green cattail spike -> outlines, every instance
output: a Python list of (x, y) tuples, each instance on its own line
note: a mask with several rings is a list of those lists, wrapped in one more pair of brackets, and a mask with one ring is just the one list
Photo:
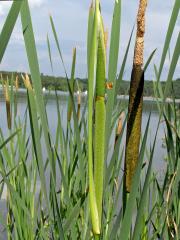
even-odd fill
[(98, 28), (100, 15), (99, 8), (99, 1), (97, 0), (96, 1), (95, 9), (91, 9), (89, 16), (88, 31), (88, 49), (87, 53), (88, 69), (88, 163), (89, 185), (89, 193), (90, 207), (91, 217), (93, 232), (95, 234), (100, 234), (100, 226), (98, 212), (97, 204), (96, 200), (95, 187), (93, 169), (93, 135), (92, 137), (93, 129), (93, 124), (92, 120), (93, 116), (93, 108), (95, 84), (95, 76), (97, 60), (97, 52), (98, 32)]
[(94, 175), (95, 189), (96, 197), (100, 227), (101, 227), (102, 210), (103, 188), (104, 169), (105, 139), (105, 121), (106, 117), (105, 98), (105, 88), (106, 66), (106, 51), (103, 22), (102, 18), (102, 16), (100, 20), (98, 39), (97, 62), (96, 80), (95, 113), (95, 136), (94, 159)]

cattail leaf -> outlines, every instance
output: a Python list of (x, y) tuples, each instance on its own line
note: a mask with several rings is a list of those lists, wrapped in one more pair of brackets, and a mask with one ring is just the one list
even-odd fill
[(4, 142), (0, 144), (0, 149), (2, 149), (10, 140), (11, 142), (11, 139), (15, 137), (18, 133), (20, 130), (21, 132), (21, 128), (18, 129), (5, 140), (4, 141)]
[[(71, 77), (70, 82), (71, 92), (74, 93), (74, 81), (75, 73), (76, 57), (76, 48), (74, 48), (73, 51), (73, 58), (71, 72)], [(71, 96), (70, 95), (68, 99), (68, 103), (67, 118), (70, 123), (72, 112), (72, 107)]]
[(87, 44), (87, 65), (89, 68), (90, 54), (90, 49), (92, 37), (93, 31), (93, 24), (94, 20), (95, 10), (93, 3), (92, 3), (89, 10), (88, 25), (88, 29)]
[(48, 51), (50, 63), (51, 65), (51, 69), (53, 73), (53, 65), (51, 52), (51, 48), (48, 34), (47, 35), (47, 41)]
[(165, 61), (166, 56), (169, 48), (170, 42), (172, 37), (176, 22), (178, 18), (180, 7), (180, 2), (179, 0), (175, 0), (174, 6), (173, 9), (171, 16), (171, 17), (168, 28), (166, 35), (166, 37), (164, 45), (163, 52), (161, 57), (161, 61), (160, 64), (157, 78), (157, 82), (159, 82), (163, 68)]
[(13, 1), (12, 5), (7, 17), (4, 25), (0, 35), (0, 47), (1, 45), (0, 52), (0, 62), (1, 62), (7, 46), (11, 36), (13, 30), (18, 16), (21, 8), (22, 1)]
[(81, 180), (82, 188), (85, 189), (85, 182), (84, 169), (84, 165), (82, 151), (81, 142), (81, 138), (79, 128), (78, 120), (76, 112), (75, 104), (73, 94), (71, 90), (71, 89), (68, 77), (66, 71), (62, 54), (56, 31), (53, 21), (52, 17), (50, 17), (51, 25), (53, 33), (56, 43), (58, 50), (58, 54), (59, 52), (60, 59), (64, 67), (64, 72), (65, 70), (66, 77), (69, 93), (69, 95), (71, 99), (73, 114), (74, 125), (75, 133), (77, 144), (77, 148), (79, 159), (80, 166), (80, 170)]
[(174, 73), (176, 69), (177, 64), (179, 59), (180, 53), (180, 34), (179, 32), (178, 37), (176, 43), (176, 44), (173, 55), (169, 70), (168, 75), (166, 82), (164, 93), (164, 97), (163, 102), (164, 102), (167, 96), (168, 89), (169, 89), (173, 79)]
[(123, 60), (120, 71), (116, 84), (116, 90), (114, 98), (115, 96), (115, 101), (116, 103), (116, 99), (119, 92), (121, 83), (123, 79), (123, 76), (127, 60), (127, 58), (128, 56), (131, 43), (134, 29), (134, 26), (131, 32), (130, 36), (126, 50)]
[(145, 205), (147, 201), (148, 185), (149, 185), (151, 173), (152, 165), (153, 156), (155, 148), (157, 136), (158, 131), (160, 122), (159, 120), (158, 124), (154, 140), (152, 150), (151, 148), (150, 154), (150, 158), (148, 167), (147, 171), (143, 188), (140, 198), (140, 203), (139, 203), (137, 215), (135, 223), (133, 235), (132, 239), (134, 240), (138, 240), (140, 237), (141, 239), (143, 224), (144, 226), (143, 219), (145, 207)]
[(121, 0), (115, 0), (114, 11), (112, 24), (111, 37), (110, 47), (109, 56), (109, 61), (108, 78), (108, 82), (112, 82), (113, 86), (113, 89), (109, 90), (107, 90), (107, 97), (108, 99), (106, 105), (106, 111), (109, 117), (107, 118), (106, 119), (106, 137), (105, 135), (106, 141), (106, 152), (105, 156), (107, 155), (109, 142), (111, 129), (111, 119), (114, 107), (114, 100), (116, 85), (116, 76), (117, 72), (118, 56), (119, 50), (120, 34), (120, 30), (121, 10)]

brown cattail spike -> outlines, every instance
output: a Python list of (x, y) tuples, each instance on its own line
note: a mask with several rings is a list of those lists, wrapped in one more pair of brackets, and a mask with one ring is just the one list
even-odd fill
[(15, 86), (16, 92), (19, 88), (19, 78), (17, 74), (15, 81)]
[(138, 10), (137, 23), (137, 30), (136, 41), (134, 55), (134, 65), (141, 65), (142, 67), (143, 63), (144, 45), (144, 41), (145, 27), (145, 15), (147, 4), (147, 0), (140, 0), (139, 11)]
[(11, 129), (11, 108), (10, 104), (9, 89), (9, 85), (8, 81), (7, 81), (4, 86), (4, 92), (6, 104), (7, 121), (8, 129)]
[(116, 145), (118, 138), (120, 135), (122, 131), (123, 126), (124, 112), (121, 112), (120, 116), (119, 117), (118, 124), (116, 132), (115, 140), (115, 144), (114, 147)]
[(125, 159), (125, 182), (124, 187), (126, 193), (130, 192), (132, 183), (132, 179), (134, 175), (136, 169), (137, 163), (139, 156), (139, 150), (141, 131), (142, 112), (143, 102), (144, 75), (142, 68), (143, 64), (144, 46), (145, 21), (145, 13), (147, 4), (147, 0), (140, 0), (138, 13), (137, 20), (137, 31), (134, 55), (133, 67), (131, 76), (131, 80), (129, 98), (128, 114), (127, 125), (126, 146)]
[(78, 102), (78, 106), (77, 113), (78, 121), (80, 119), (80, 115), (81, 101), (81, 93), (79, 90), (77, 98)]

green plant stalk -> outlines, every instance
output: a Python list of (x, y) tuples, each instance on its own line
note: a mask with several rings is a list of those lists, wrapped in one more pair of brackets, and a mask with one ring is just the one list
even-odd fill
[[(93, 24), (92, 31), (93, 32), (88, 32), (88, 44), (89, 42), (88, 49), (88, 163), (89, 185), (89, 192), (90, 204), (91, 218), (93, 230), (94, 234), (100, 234), (100, 229), (98, 213), (96, 199), (95, 193), (95, 189), (93, 173), (93, 148), (92, 135), (92, 131), (93, 103), (94, 92), (95, 80), (95, 75), (97, 56), (97, 41), (98, 19), (100, 14), (99, 11), (99, 1), (97, 0), (96, 3), (94, 17)], [(89, 31), (91, 30), (91, 27), (89, 27)], [(89, 17), (92, 17), (91, 13)]]
[(106, 149), (105, 156), (107, 156), (109, 145), (109, 141), (111, 132), (112, 122), (112, 117), (114, 106), (114, 102), (116, 91), (115, 93), (116, 85), (116, 79), (118, 60), (119, 47), (120, 39), (120, 32), (121, 12), (121, 0), (115, 0), (114, 3), (114, 8), (112, 24), (111, 30), (111, 34), (110, 47), (109, 54), (108, 73), (108, 80), (107, 78), (108, 83), (112, 83), (113, 87), (112, 89), (107, 90), (107, 95), (106, 112), (107, 112), (109, 117), (106, 120)]
[(103, 187), (104, 169), (105, 147), (105, 122), (106, 118), (105, 95), (105, 86), (106, 64), (106, 54), (104, 36), (103, 22), (101, 17), (98, 41), (97, 61), (96, 82), (96, 89), (95, 112), (95, 135), (94, 158), (94, 175), (95, 189), (97, 205), (100, 228), (101, 226), (102, 207), (103, 191)]
[[(74, 78), (75, 72), (76, 56), (76, 48), (74, 48), (73, 51), (73, 56), (72, 65), (71, 76), (70, 85), (72, 93), (74, 93)], [(68, 111), (67, 116), (68, 122), (70, 122), (72, 114), (72, 105), (71, 98), (69, 95), (68, 102)]]
[(141, 131), (142, 112), (143, 104), (143, 96), (144, 80), (144, 76), (142, 68), (143, 62), (144, 44), (145, 22), (145, 13), (147, 4), (147, 0), (140, 0), (139, 9), (137, 19), (137, 32), (135, 48), (134, 57), (133, 68), (131, 78), (130, 90), (129, 99), (128, 113), (127, 130), (126, 142), (125, 163), (125, 183), (124, 185), (126, 194), (130, 192), (132, 183), (132, 179), (134, 175), (138, 160), (139, 154), (139, 150)]
[(104, 171), (104, 160), (105, 138), (104, 140), (105, 132), (105, 126), (106, 112), (104, 98), (99, 98), (101, 99), (96, 100), (95, 109), (95, 145), (94, 150), (95, 148), (94, 161), (94, 175), (95, 189), (96, 197), (98, 212), (99, 222), (101, 222), (102, 208), (103, 185)]

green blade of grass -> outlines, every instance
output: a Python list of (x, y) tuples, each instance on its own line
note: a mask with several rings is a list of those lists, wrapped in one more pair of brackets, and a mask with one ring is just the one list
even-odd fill
[(172, 59), (170, 66), (168, 75), (165, 87), (164, 93), (164, 97), (163, 102), (165, 101), (167, 95), (167, 91), (168, 91), (172, 82), (174, 73), (179, 59), (180, 53), (180, 34), (179, 32), (178, 37), (174, 51)]
[(169, 26), (167, 32), (165, 41), (162, 55), (159, 69), (157, 79), (158, 83), (159, 82), (163, 68), (165, 60), (169, 47), (172, 36), (176, 22), (178, 17), (180, 6), (180, 1), (178, 0), (176, 0), (174, 4), (173, 10), (171, 16), (170, 23), (169, 21)]
[(51, 48), (49, 38), (47, 33), (47, 42), (48, 50), (49, 58), (51, 66), (51, 69), (53, 73), (53, 65), (51, 52)]
[(84, 194), (81, 198), (72, 209), (72, 210), (69, 215), (65, 222), (63, 228), (65, 233), (66, 232), (67, 232), (73, 223), (75, 224), (77, 220), (77, 218), (80, 212), (80, 210), (85, 200), (86, 196), (86, 194)]
[(58, 51), (59, 54), (61, 59), (64, 71), (66, 75), (66, 78), (68, 76), (66, 70), (64, 62), (62, 55), (61, 49), (60, 46), (57, 35), (54, 24), (53, 20), (51, 15), (50, 14), (50, 19), (51, 27), (53, 32), (57, 47)]
[(42, 89), (42, 85), (40, 75), (39, 65), (38, 60), (36, 48), (35, 41), (32, 24), (30, 11), (29, 7), (28, 2), (27, 0), (24, 0), (21, 9), (21, 18), (23, 33), (26, 50), (29, 65), (31, 74), (32, 81), (34, 89), (36, 100), (37, 109), (39, 113), (40, 117), (45, 140), (46, 148), (48, 156), (50, 162), (51, 172), (53, 177), (53, 181), (55, 185), (55, 180), (54, 176), (56, 176), (55, 171), (55, 164), (53, 161), (53, 157), (52, 153), (51, 142), (48, 125), (46, 112), (43, 98)]
[(134, 230), (132, 239), (134, 240), (138, 240), (141, 236), (139, 235), (142, 233), (143, 225), (143, 218), (145, 206), (145, 204), (147, 201), (146, 199), (148, 190), (148, 186), (150, 179), (151, 173), (152, 163), (155, 147), (157, 136), (158, 131), (160, 122), (159, 120), (157, 128), (153, 145), (150, 155), (150, 159), (149, 164), (146, 175), (142, 193), (140, 198), (140, 202), (138, 208), (137, 216), (136, 218)]
[(123, 60), (120, 71), (119, 76), (116, 83), (116, 89), (115, 96), (115, 100), (116, 102), (116, 98), (119, 92), (121, 83), (123, 79), (123, 76), (126, 64), (129, 51), (132, 39), (134, 28), (134, 26), (130, 35), (130, 36), (126, 50)]
[(1, 143), (0, 148), (1, 149), (9, 142), (13, 139), (11, 138), (13, 138), (17, 135), (20, 130), (21, 132), (21, 128), (18, 129), (5, 140), (3, 141), (5, 142)]
[(79, 128), (78, 120), (76, 112), (75, 104), (69, 81), (65, 67), (62, 54), (56, 31), (52, 17), (50, 17), (50, 20), (53, 33), (58, 50), (58, 51), (60, 58), (61, 61), (63, 65), (67, 83), (70, 96), (71, 100), (72, 107), (73, 113), (74, 126), (76, 139), (77, 143), (77, 148), (79, 159), (80, 166), (81, 182), (83, 190), (85, 189), (85, 182), (84, 169), (84, 165), (82, 152), (81, 139)]
[(34, 96), (33, 90), (28, 90), (28, 100), (29, 110), (30, 126), (32, 135), (34, 151), (35, 151), (36, 159), (39, 173), (42, 186), (42, 190), (44, 194), (44, 196), (46, 200), (47, 205), (49, 208), (49, 203), (46, 188), (46, 183), (44, 171), (44, 166), (43, 162), (42, 149), (40, 139), (40, 133), (38, 124), (38, 120), (36, 104)]
[(0, 64), (2, 60), (4, 54), (9, 41), (13, 30), (18, 16), (21, 8), (22, 1), (13, 1), (12, 5), (7, 17), (4, 25), (0, 35)]
[(112, 25), (111, 35), (111, 39), (109, 57), (109, 63), (108, 78), (108, 82), (111, 82), (113, 85), (113, 89), (107, 89), (107, 96), (108, 98), (106, 106), (106, 111), (108, 115), (108, 117), (106, 120), (106, 128), (105, 126), (106, 131), (105, 140), (106, 138), (105, 150), (106, 148), (105, 156), (107, 155), (108, 149), (108, 145), (110, 137), (111, 127), (111, 118), (114, 106), (114, 101), (116, 89), (116, 78), (118, 59), (119, 48), (120, 34), (120, 29), (121, 9), (121, 0), (116, 0), (115, 2), (113, 18)]
[[(72, 93), (74, 93), (74, 81), (75, 73), (76, 57), (76, 48), (74, 48), (73, 51), (73, 59), (72, 63), (71, 74), (70, 85)], [(67, 119), (70, 123), (72, 112), (72, 105), (71, 96), (69, 96), (68, 101), (68, 108), (67, 115)]]

